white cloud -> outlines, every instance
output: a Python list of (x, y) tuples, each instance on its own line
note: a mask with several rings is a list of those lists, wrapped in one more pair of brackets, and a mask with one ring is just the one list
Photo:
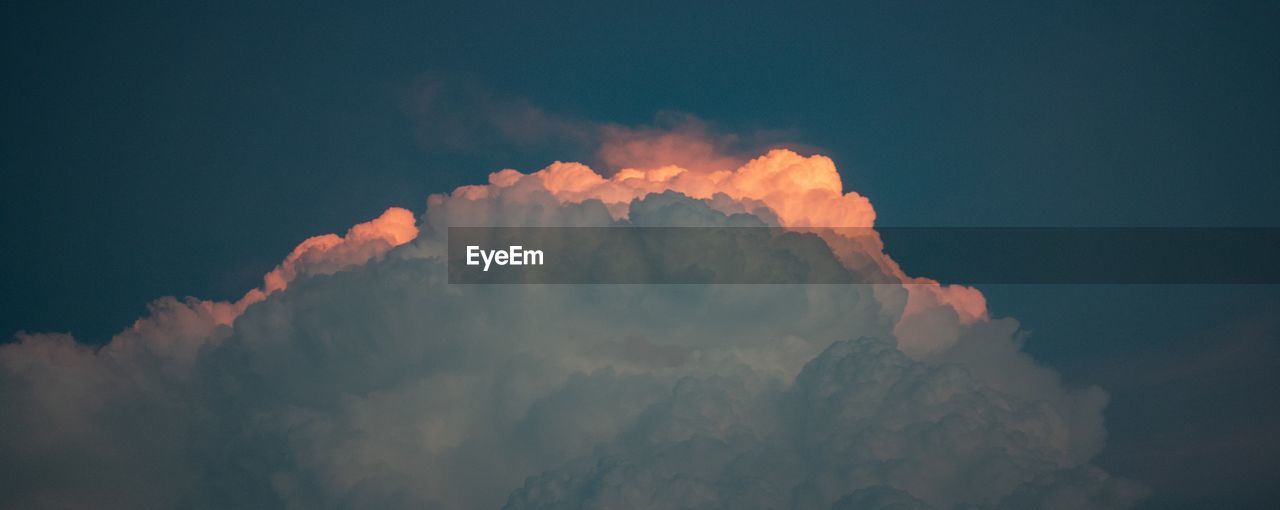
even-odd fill
[[(379, 236), (350, 249), (333, 268), (321, 254), (307, 264), (324, 270), (293, 272), (283, 288), (235, 312), (230, 327), (217, 319), (217, 302), (160, 300), (150, 315), (97, 351), (59, 335), (28, 335), (0, 348), (0, 465), (0, 507), (253, 507), (640, 508), (829, 508), (833, 505), (1080, 505), (1104, 508), (1131, 505), (1140, 491), (1087, 464), (1103, 443), (1102, 390), (1069, 391), (1053, 373), (1021, 353), (1016, 322), (989, 319), (969, 296), (949, 296), (938, 285), (620, 286), (448, 286), (442, 256), (448, 225), (609, 225), (619, 221), (650, 225), (722, 225), (754, 212), (762, 224), (813, 225), (825, 216), (867, 222), (875, 215), (863, 197), (842, 191), (829, 160), (782, 154), (748, 168), (775, 183), (756, 189), (730, 177), (690, 176), (690, 191), (707, 182), (735, 182), (732, 192), (692, 198), (674, 193), (646, 195), (619, 181), (576, 177), (594, 187), (567, 186), (555, 194), (541, 176), (499, 172), (489, 185), (431, 197), (417, 239)], [(909, 281), (871, 240), (828, 239), (842, 263), (896, 281)], [(933, 289), (906, 314), (914, 288)], [(807, 195), (819, 208), (801, 211)]]

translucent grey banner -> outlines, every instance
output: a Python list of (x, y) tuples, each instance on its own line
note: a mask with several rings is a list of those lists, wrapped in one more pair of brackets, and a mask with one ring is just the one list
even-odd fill
[[(449, 283), (460, 284), (505, 284), (528, 283), (577, 284), (830, 284), (885, 283), (896, 281), (866, 251), (879, 249), (877, 234), (885, 252), (909, 275), (926, 276), (944, 283), (980, 284), (1280, 284), (1280, 228), (940, 228), (814, 229), (804, 232), (764, 227), (449, 227), (448, 252)], [(856, 271), (841, 263), (823, 237), (832, 238), (838, 234), (841, 253), (862, 253), (845, 259)]]

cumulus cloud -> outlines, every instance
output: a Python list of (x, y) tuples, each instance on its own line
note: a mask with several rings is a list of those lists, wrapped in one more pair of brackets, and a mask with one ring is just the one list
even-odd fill
[[(578, 163), (558, 162), (531, 174), (502, 169), (485, 183), (430, 197), (422, 218), (397, 208), (346, 233), (309, 239), (237, 303), (160, 299), (146, 316), (100, 349), (87, 347), (62, 334), (26, 334), (0, 349), (0, 506), (15, 508), (257, 507), (628, 508), (1125, 508), (1143, 492), (1089, 464), (1104, 442), (1102, 389), (1067, 389), (1056, 375), (1021, 352), (1017, 322), (989, 317), (980, 292), (905, 275), (873, 234), (875, 211), (864, 196), (846, 191), (831, 159), (779, 149), (741, 160), (653, 133), (617, 135), (633, 164), (602, 173)], [(772, 225), (817, 233), (831, 249), (812, 256), (881, 285), (448, 285), (444, 259), (448, 226), (746, 225)], [(675, 153), (702, 154), (677, 164)], [(828, 227), (858, 227), (856, 236)]]

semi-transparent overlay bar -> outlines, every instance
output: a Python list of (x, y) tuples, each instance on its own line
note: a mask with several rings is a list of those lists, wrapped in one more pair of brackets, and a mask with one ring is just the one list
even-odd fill
[(770, 227), (448, 227), (448, 278), (452, 284), (829, 284), (888, 283), (897, 281), (878, 253), (886, 253), (907, 275), (928, 277), (943, 283), (979, 284), (1280, 284), (1280, 228), (931, 228), (913, 227), (786, 229)]

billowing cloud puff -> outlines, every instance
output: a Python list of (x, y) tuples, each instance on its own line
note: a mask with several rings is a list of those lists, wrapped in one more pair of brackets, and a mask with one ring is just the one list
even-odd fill
[(491, 174), (489, 186), (465, 186), (454, 194), (463, 198), (480, 199), (515, 185), (527, 177), (539, 181), (542, 188), (565, 202), (581, 202), (592, 199), (599, 200), (616, 216), (624, 216), (631, 201), (652, 193), (674, 191), (696, 199), (709, 199), (720, 193), (736, 201), (749, 200), (769, 208), (785, 227), (871, 227), (876, 215), (869, 201), (855, 192), (843, 193), (841, 180), (833, 162), (829, 158), (819, 155), (805, 157), (786, 149), (776, 149), (737, 168), (698, 170), (671, 165), (642, 168), (625, 167), (607, 179), (583, 164), (558, 162), (527, 176), (510, 169)]
[[(865, 197), (845, 191), (831, 159), (776, 150), (728, 169), (724, 158), (705, 157), (697, 168), (658, 164), (619, 170), (607, 178), (578, 163), (556, 163), (530, 175), (507, 169), (490, 176), (489, 183), (431, 197), (422, 219), (398, 208), (341, 236), (322, 236), (305, 242), (236, 304), (161, 298), (146, 317), (98, 349), (63, 335), (26, 333), (0, 350), (0, 506), (8, 508), (266, 507), (617, 508), (925, 508), (1128, 507), (1142, 491), (1088, 463), (1103, 445), (1105, 393), (1096, 388), (1072, 390), (1021, 351), (1016, 321), (990, 319), (979, 291), (908, 277), (891, 261), (873, 233), (849, 236), (817, 227), (871, 227), (876, 214)], [(448, 285), (443, 255), (450, 225), (776, 225), (819, 232), (831, 250), (810, 253), (810, 261), (866, 276), (882, 285)]]
[[(908, 358), (887, 341), (865, 338), (834, 343), (804, 367), (791, 387), (765, 386), (753, 392), (750, 370), (731, 371), (707, 377), (686, 376), (640, 414), (611, 452), (592, 465), (575, 466), (531, 478), (509, 498), (507, 508), (900, 508), (950, 507), (958, 503), (991, 508), (1041, 508), (1018, 498), (1045, 479), (1075, 478), (1072, 459), (1060, 441), (1070, 426), (1050, 405), (1008, 397), (983, 385), (961, 366), (946, 364), (932, 367)], [(1132, 505), (1141, 491), (1131, 484), (1102, 476), (1087, 485), (1092, 494), (1038, 495), (1047, 499), (1064, 498), (1080, 508), (1123, 508)]]
[[(780, 226), (795, 228), (833, 228), (835, 232), (817, 231), (825, 236), (850, 267), (890, 273), (894, 282), (908, 283), (909, 299), (905, 313), (908, 318), (896, 332), (909, 352), (928, 352), (951, 343), (956, 324), (971, 324), (987, 316), (985, 298), (974, 289), (961, 286), (942, 286), (926, 278), (909, 278), (892, 260), (882, 254), (883, 246), (872, 230), (876, 213), (868, 200), (855, 192), (843, 193), (843, 184), (832, 160), (820, 154), (806, 157), (785, 149), (775, 149), (733, 170), (714, 165), (689, 168), (673, 165), (639, 168), (625, 167), (607, 179), (583, 164), (557, 162), (528, 176), (510, 168), (490, 175), (489, 185), (465, 186), (454, 192), (454, 198), (483, 202), (492, 197), (526, 195), (530, 189), (550, 193), (562, 202), (578, 203), (597, 199), (617, 218), (626, 218), (631, 202), (648, 194), (671, 191), (707, 201), (712, 207), (727, 213), (764, 211)], [(634, 132), (624, 139), (633, 152), (655, 144), (662, 155), (689, 146), (710, 150), (708, 142), (688, 141), (678, 134), (651, 134), (647, 138)], [(466, 223), (480, 221), (476, 215), (462, 214)], [(699, 157), (699, 162), (715, 158)]]

